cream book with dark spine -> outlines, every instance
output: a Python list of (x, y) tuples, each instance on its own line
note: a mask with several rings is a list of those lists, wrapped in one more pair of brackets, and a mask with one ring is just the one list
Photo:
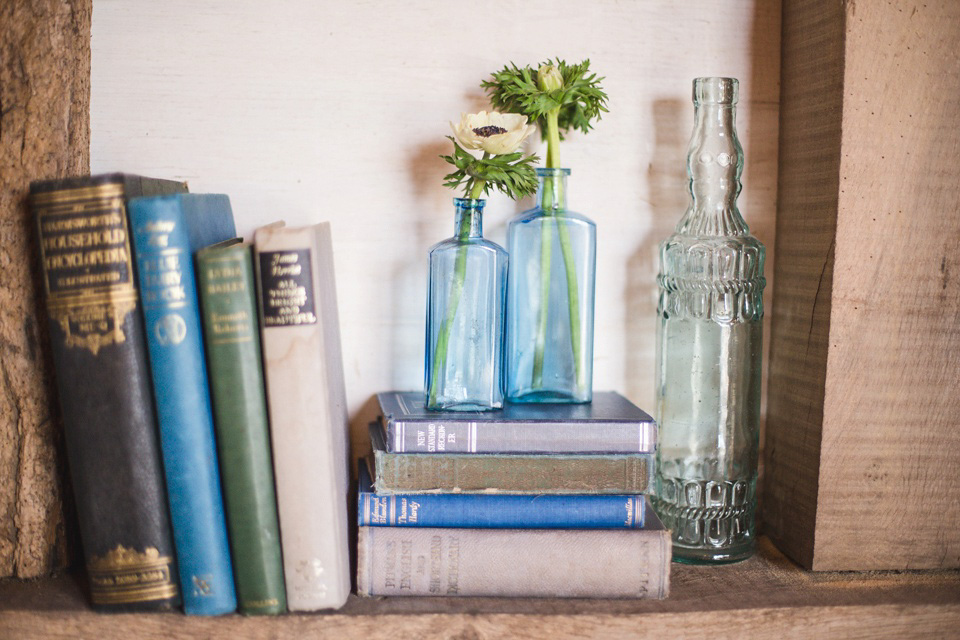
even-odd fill
[(351, 592), (347, 519), (348, 479), (348, 430), (330, 225), (323, 223), (295, 229), (272, 224), (255, 232), (256, 275), (259, 282), (259, 311), (261, 318), (262, 343), (287, 601), (290, 611), (308, 611), (341, 607)]

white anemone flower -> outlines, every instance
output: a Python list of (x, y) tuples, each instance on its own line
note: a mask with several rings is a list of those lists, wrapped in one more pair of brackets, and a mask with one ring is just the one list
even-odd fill
[(492, 155), (502, 155), (515, 152), (536, 128), (527, 123), (527, 117), (519, 114), (480, 111), (475, 114), (462, 113), (459, 124), (450, 123), (456, 139), (463, 148), (473, 150), (481, 150)]

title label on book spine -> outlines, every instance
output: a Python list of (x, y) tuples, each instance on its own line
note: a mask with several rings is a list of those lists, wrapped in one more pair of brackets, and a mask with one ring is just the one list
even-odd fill
[(198, 266), (201, 283), (208, 305), (207, 321), (209, 345), (219, 345), (252, 341), (253, 329), (252, 309), (244, 308), (243, 302), (247, 299), (248, 291), (247, 280), (250, 276), (245, 266), (244, 260), (248, 255), (245, 248), (240, 251), (232, 251), (216, 257), (206, 256), (200, 260)]
[(262, 313), (266, 327), (293, 326), (316, 324), (315, 305), (312, 282), (311, 257), (309, 249), (269, 252), (261, 252), (259, 257), (262, 298)]
[(38, 219), (47, 302), (51, 317), (56, 320), (66, 335), (65, 346), (87, 349), (96, 356), (103, 346), (125, 342), (123, 325), (127, 315), (136, 309), (137, 293), (133, 279), (132, 256), (123, 197), (123, 187), (117, 183), (94, 187), (37, 194), (32, 197)]

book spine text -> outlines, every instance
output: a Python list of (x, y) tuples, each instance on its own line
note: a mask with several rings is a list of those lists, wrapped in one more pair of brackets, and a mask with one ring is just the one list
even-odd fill
[(358, 594), (372, 596), (479, 596), (620, 598), (664, 598), (668, 595), (671, 552), (669, 532), (665, 530), (566, 530), (464, 529), (379, 527), (360, 527), (358, 547)]
[(197, 256), (197, 272), (202, 310), (220, 467), (233, 562), (239, 610), (246, 614), (278, 614), (286, 610), (286, 603), (262, 367), (251, 253), (249, 245), (236, 245), (200, 251)]
[(147, 350), (136, 284), (122, 175), (59, 183), (42, 183), (31, 200), (39, 232), (41, 259), (52, 346), (69, 463), (93, 606), (106, 610), (169, 609), (180, 600), (147, 359)]
[(190, 614), (213, 615), (235, 611), (236, 601), (220, 484), (195, 280), (190, 245), (178, 196), (133, 199), (130, 204), (130, 213), (158, 416), (160, 435), (185, 612)]

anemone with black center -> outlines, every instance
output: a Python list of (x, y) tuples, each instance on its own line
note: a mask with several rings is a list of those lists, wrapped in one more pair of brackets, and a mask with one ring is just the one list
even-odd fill
[(500, 134), (507, 133), (507, 129), (494, 125), (486, 125), (486, 126), (475, 128), (472, 131), (477, 135), (485, 138)]

